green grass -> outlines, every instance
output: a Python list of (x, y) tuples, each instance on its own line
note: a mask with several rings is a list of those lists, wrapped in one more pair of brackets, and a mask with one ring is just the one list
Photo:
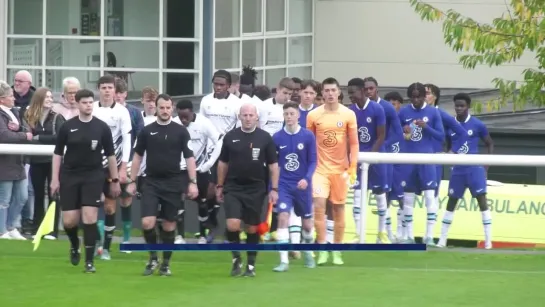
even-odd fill
[(326, 266), (311, 270), (302, 268), (301, 260), (293, 261), (288, 273), (273, 273), (271, 270), (279, 258), (275, 252), (261, 253), (258, 259), (257, 278), (229, 278), (230, 254), (222, 252), (179, 252), (174, 254), (171, 266), (173, 273), (172, 277), (140, 276), (148, 256), (144, 253), (122, 254), (114, 251), (111, 262), (96, 260), (97, 274), (82, 274), (83, 266), (74, 267), (68, 263), (68, 243), (64, 241), (44, 241), (36, 252), (32, 252), (32, 244), (28, 241), (0, 241), (0, 306), (84, 306), (116, 307), (129, 306), (180, 306), (189, 307), (251, 305), (262, 307), (321, 306), (425, 307), (472, 306), (544, 306), (545, 292), (541, 289), (545, 281), (545, 255), (509, 255), (486, 253), (431, 252), (358, 252), (344, 253), (345, 265), (341, 267)]

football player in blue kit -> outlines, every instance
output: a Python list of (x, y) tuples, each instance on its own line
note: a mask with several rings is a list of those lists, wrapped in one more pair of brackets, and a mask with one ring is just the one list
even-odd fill
[[(425, 102), (426, 92), (425, 86), (421, 83), (413, 83), (408, 87), (407, 94), (411, 101), (409, 105), (402, 107), (399, 113), (399, 118), (402, 125), (406, 142), (403, 152), (410, 153), (435, 153), (435, 143), (444, 140), (444, 130), (440, 115), (435, 108), (431, 107)], [(402, 183), (404, 187), (404, 200), (403, 200), (406, 229), (407, 233), (405, 243), (414, 243), (413, 222), (413, 213), (416, 193), (422, 191), (427, 211), (427, 219), (426, 232), (424, 236), (424, 243), (433, 242), (433, 229), (435, 225), (438, 207), (435, 201), (435, 190), (437, 183), (436, 167), (433, 165), (428, 165), (408, 164), (405, 169), (405, 179)]]
[[(492, 219), (490, 209), (488, 208), (486, 195), (487, 189), (486, 175), (487, 171), (484, 166), (476, 165), (456, 165), (452, 169), (449, 185), (449, 197), (445, 214), (442, 222), (441, 235), (437, 247), (446, 247), (448, 232), (453, 220), (454, 212), (459, 199), (463, 197), (466, 189), (469, 189), (472, 197), (476, 199), (481, 213), (484, 230), (485, 240), (485, 249), (492, 249), (491, 226)], [(462, 93), (455, 95), (453, 99), (455, 107), (456, 119), (464, 128), (467, 132), (469, 138), (464, 138), (450, 129), (449, 134), (454, 148), (458, 148), (456, 154), (479, 154), (479, 140), (483, 141), (487, 148), (487, 153), (492, 155), (494, 145), (487, 128), (483, 122), (469, 114), (469, 110), (471, 105), (471, 99), (468, 94)]]
[[(353, 78), (348, 83), (348, 94), (349, 98), (352, 103), (349, 107), (356, 115), (358, 131), (359, 152), (385, 152), (384, 144), (386, 132), (386, 121), (384, 109), (375, 101), (371, 100), (365, 95), (364, 88), (365, 81), (360, 78)], [(386, 222), (387, 200), (386, 193), (390, 187), (388, 185), (387, 168), (386, 164), (374, 164), (369, 166), (368, 187), (375, 196), (377, 204), (377, 211), (379, 219), (377, 243), (391, 243), (386, 232)], [(361, 172), (357, 172), (357, 176), (356, 183), (354, 187), (354, 204), (353, 209), (354, 219), (356, 226), (356, 233), (360, 230), (361, 198), (367, 195), (362, 195), (361, 180)]]
[[(403, 210), (403, 205), (404, 189), (402, 185), (404, 172), (403, 170), (405, 166), (404, 164), (393, 164), (392, 179), (390, 186), (390, 191), (388, 195), (389, 206), (393, 201), (397, 201), (398, 205), (396, 225), (396, 229), (397, 229), (394, 242), (400, 242), (404, 240), (405, 236), (405, 224)], [(384, 100), (389, 101), (394, 108), (397, 114), (401, 108), (404, 102), (403, 98), (399, 92), (389, 92), (384, 96)], [(394, 142), (391, 146), (392, 153), (400, 153), (406, 140), (402, 139), (397, 142)]]
[[(439, 108), (440, 94), (440, 90), (435, 84), (426, 84), (426, 102), (431, 106), (435, 106), (441, 118), (445, 132), (450, 131), (447, 138), (456, 135), (457, 138), (460, 138), (456, 145), (458, 146), (462, 146), (468, 138), (467, 133), (460, 123), (451, 115), (442, 109)], [(440, 186), (443, 176), (444, 165), (436, 165), (437, 187), (435, 190), (435, 200), (437, 203), (437, 207), (439, 207), (439, 192)], [(444, 143), (443, 141), (435, 141), (435, 153), (445, 153)], [(461, 148), (452, 147), (451, 152), (457, 152)], [(433, 246), (433, 238), (428, 238), (428, 244)]]
[[(273, 139), (276, 145), (278, 155), (279, 171), (280, 169), (277, 208), (278, 216), (277, 243), (289, 243), (290, 238), (288, 229), (291, 210), (302, 219), (302, 243), (312, 243), (314, 239), (312, 230), (313, 230), (312, 184), (311, 180), (315, 170), (317, 161), (316, 141), (313, 133), (299, 125), (299, 107), (297, 103), (287, 102), (283, 106), (284, 127), (273, 135)], [(274, 268), (275, 273), (288, 271), (289, 263), (288, 251), (280, 251), (280, 264)], [(303, 252), (305, 267), (314, 268), (315, 262), (311, 252)]]
[[(396, 147), (403, 138), (403, 134), (402, 127), (399, 121), (397, 112), (389, 101), (381, 98), (378, 94), (378, 83), (376, 79), (372, 77), (368, 77), (364, 79), (364, 89), (366, 97), (378, 103), (384, 110), (386, 121), (386, 130), (385, 143), (384, 143), (386, 152), (394, 153), (399, 151), (399, 146)], [(390, 202), (387, 200), (387, 207), (384, 213), (386, 220), (386, 231), (390, 242), (394, 239), (392, 231), (390, 214), (389, 209)], [(388, 188), (388, 192), (392, 190), (393, 176), (393, 164), (385, 164)], [(388, 243), (380, 239), (378, 243)]]

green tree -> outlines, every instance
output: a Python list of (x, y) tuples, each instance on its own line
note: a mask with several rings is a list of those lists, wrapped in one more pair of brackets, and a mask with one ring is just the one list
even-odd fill
[[(500, 92), (500, 97), (493, 101), (485, 102), (485, 109), (495, 109), (504, 105), (509, 101), (513, 101), (514, 110), (521, 110), (527, 102), (540, 106), (545, 105), (545, 73), (544, 69), (545, 65), (545, 0), (512, 0), (506, 4), (506, 12), (501, 16), (494, 19), (490, 24), (478, 22), (453, 10), (443, 11), (423, 1), (415, 0), (409, 0), (412, 7), (422, 20), (442, 23), (442, 29), (445, 43), (455, 51), (465, 53), (459, 57), (459, 62), (467, 69), (473, 69), (478, 65), (498, 66), (518, 61), (525, 52), (535, 52), (536, 63), (535, 67), (524, 69), (521, 73), (521, 80), (507, 80), (500, 78), (496, 78), (491, 81)], [(479, 109), (483, 108), (482, 103)]]

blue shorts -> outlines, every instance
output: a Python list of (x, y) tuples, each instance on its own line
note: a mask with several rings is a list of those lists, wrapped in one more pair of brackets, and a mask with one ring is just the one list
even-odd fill
[(435, 196), (438, 197), (440, 188), (441, 181), (442, 181), (444, 166), (442, 165), (437, 165), (436, 167), (437, 185), (436, 189), (435, 190)]
[[(372, 191), (373, 194), (381, 194), (388, 191), (390, 183), (388, 182), (387, 169), (387, 164), (373, 164), (369, 166), (368, 177), (368, 189)], [(361, 190), (361, 170), (362, 164), (358, 165), (358, 169), (356, 183), (352, 188), (356, 190)]]
[(405, 169), (406, 165), (401, 164), (392, 165), (392, 180), (390, 184), (391, 188), (389, 192), (388, 199), (390, 200), (403, 201), (404, 191), (403, 182), (405, 181), (404, 174), (406, 174)]
[(413, 164), (404, 166), (404, 181), (401, 182), (404, 188), (404, 192), (417, 193), (421, 191), (430, 190), (435, 190), (438, 184), (437, 181), (436, 169), (436, 165), (411, 165)]
[(480, 195), (488, 193), (487, 192), (486, 171), (485, 171), (484, 167), (477, 166), (479, 167), (472, 167), (466, 171), (462, 172), (455, 172), (451, 173), (449, 184), (449, 197), (451, 197), (459, 199), (463, 197), (467, 188), (469, 188), (471, 194), (474, 198)]
[(278, 199), (276, 209), (277, 213), (287, 212), (291, 212), (292, 207), (296, 215), (304, 219), (308, 219), (312, 218), (313, 214), (312, 199), (312, 188), (310, 183), (306, 190), (301, 190), (297, 188), (297, 183), (290, 184), (286, 183), (282, 183), (279, 187), (278, 194)]

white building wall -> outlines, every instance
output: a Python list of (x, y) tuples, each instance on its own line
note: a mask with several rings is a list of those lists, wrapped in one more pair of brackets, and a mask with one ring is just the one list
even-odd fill
[[(315, 46), (315, 77), (319, 80), (333, 75), (343, 84), (353, 77), (375, 76), (382, 86), (407, 86), (414, 81), (431, 82), (443, 88), (493, 88), (492, 79), (498, 77), (506, 79), (521, 80), (522, 69), (535, 67), (536, 63), (531, 54), (525, 54), (517, 63), (490, 68), (486, 66), (478, 67), (474, 70), (465, 70), (458, 62), (459, 55), (452, 51), (444, 42), (440, 23), (425, 22), (414, 12), (408, 0), (317, 0), (316, 5)], [(505, 0), (430, 0), (427, 2), (443, 10), (453, 9), (480, 22), (490, 22), (507, 11)]]
[(0, 58), (0, 80), (4, 80), (10, 82), (10, 81), (6, 80), (6, 74), (7, 52), (7, 47), (5, 43), (6, 42), (7, 28), (7, 21), (5, 17), (7, 14), (7, 0), (0, 0)]

